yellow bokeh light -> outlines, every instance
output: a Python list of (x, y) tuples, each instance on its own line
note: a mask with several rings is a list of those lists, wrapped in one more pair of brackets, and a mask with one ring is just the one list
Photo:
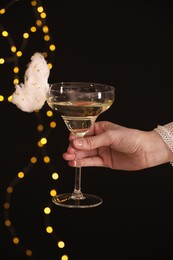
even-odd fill
[(26, 255), (28, 256), (32, 256), (32, 251), (29, 249), (28, 248), (25, 252)]
[(14, 54), (16, 51), (16, 46), (12, 45), (14, 46), (11, 46), (11, 50)]
[(54, 172), (53, 174), (52, 172), (52, 179), (57, 180), (59, 177), (58, 173)]
[(68, 260), (68, 256), (67, 255), (63, 255), (61, 258), (61, 260)]
[(49, 31), (48, 25), (47, 27), (45, 24), (45, 27), (44, 25), (42, 29), (44, 33), (48, 33)]
[(50, 124), (51, 129), (52, 128), (55, 128), (56, 126), (56, 122), (54, 121), (53, 120)]
[(32, 26), (30, 29), (30, 31), (34, 33), (35, 31), (36, 33), (36, 29), (37, 30), (35, 26)]
[(18, 178), (22, 178), (20, 179), (24, 178), (24, 172), (19, 172), (18, 174)]
[(46, 214), (50, 214), (51, 210), (50, 207), (46, 207), (45, 209), (44, 207), (44, 213)]
[(37, 4), (37, 1), (31, 1), (31, 5), (34, 6), (38, 5)]
[[(5, 41), (9, 44), (8, 49), (10, 53), (7, 58), (5, 52), (0, 59), (0, 65), (9, 65), (5, 63), (9, 63), (13, 64), (10, 67), (14, 76), (10, 77), (15, 89), (15, 86), (19, 84), (20, 80), (19, 79), (20, 76), (18, 75), (20, 71), (21, 59), (22, 55), (25, 56), (25, 50), (29, 48), (30, 50), (30, 46), (25, 46), (31, 42), (26, 40), (36, 32), (40, 30), (41, 36), (40, 42), (46, 43), (46, 47), (43, 51), (44, 56), (49, 61), (48, 65), (49, 69), (52, 69), (53, 65), (51, 62), (51, 56), (49, 59), (50, 49), (51, 51), (55, 50), (55, 46), (49, 44), (52, 43), (51, 37), (49, 34), (49, 29), (46, 23), (45, 19), (47, 15), (46, 14), (43, 7), (39, 5), (39, 1), (31, 0), (30, 3), (35, 8), (34, 12), (35, 16), (35, 22), (27, 26), (28, 27), (27, 31), (20, 32), (23, 38), (22, 43), (19, 47), (14, 45), (13, 38), (12, 40), (13, 35), (10, 35), (10, 32), (1, 28), (1, 36), (6, 37)], [(21, 180), (25, 177), (26, 171), (30, 171), (31, 165), (28, 167), (24, 168), (24, 171), (18, 171), (14, 181), (7, 187), (6, 191), (8, 200), (4, 204), (4, 210), (9, 211), (13, 205), (12, 205), (10, 200), (13, 195), (13, 191), (15, 190), (15, 185)], [(18, 235), (15, 234), (15, 227), (11, 224), (13, 224), (13, 220), (5, 219), (4, 222), (6, 227), (8, 227), (11, 235), (11, 242), (15, 244), (15, 245), (19, 245), (21, 241), (20, 234)], [(3, 94), (0, 94), (0, 102), (5, 100), (11, 102), (12, 100), (12, 95), (8, 96), (4, 96)], [(34, 253), (29, 249), (24, 248), (25, 256), (31, 257)], [(42, 146), (47, 143), (47, 139), (44, 137), (40, 138), (39, 145)], [(38, 158), (34, 156), (30, 158), (30, 164), (37, 163)], [(40, 132), (44, 130), (44, 124), (39, 124), (36, 130)], [(51, 214), (51, 207), (45, 207), (44, 212), (46, 214)], [(44, 162), (47, 163), (51, 162), (49, 156), (44, 156)], [(50, 225), (46, 229), (47, 233), (52, 233), (53, 229)], [(52, 177), (55, 181), (59, 177), (57, 173), (53, 173)], [(4, 14), (7, 10), (4, 8), (0, 10), (0, 15)], [(55, 121), (50, 123), (51, 128), (54, 128), (56, 125)], [(52, 195), (56, 195), (56, 190), (51, 190)], [(49, 117), (53, 116), (53, 112), (50, 110)], [(10, 212), (6, 212), (5, 218), (6, 218), (9, 213)], [(59, 248), (63, 248), (63, 244), (60, 244)], [(48, 177), (51, 178), (51, 176)]]
[(64, 248), (65, 247), (65, 243), (63, 241), (59, 241), (58, 244), (59, 249), (60, 248)]
[(4, 96), (0, 95), (0, 102), (4, 100)]
[(5, 62), (6, 61), (2, 58), (0, 58), (0, 64), (4, 64)]
[(44, 12), (43, 11), (40, 15), (41, 18), (44, 19), (46, 18), (46, 13)]
[(43, 57), (46, 59), (48, 57), (48, 53), (46, 52), (42, 52)]
[(43, 160), (44, 160), (45, 163), (50, 163), (50, 157), (48, 156), (44, 156)]
[(42, 10), (44, 10), (42, 6), (39, 6), (37, 9), (37, 11), (40, 13), (44, 11)]
[(41, 20), (37, 20), (36, 22), (37, 26), (41, 26), (42, 25), (42, 21)]
[(53, 232), (53, 228), (50, 226), (49, 225), (46, 229), (46, 232), (50, 234), (51, 233)]
[(0, 9), (0, 13), (1, 15), (5, 13), (6, 12), (5, 8), (1, 8), (3, 9)]
[(51, 44), (49, 47), (50, 51), (55, 51), (56, 48), (54, 44)]
[(47, 142), (47, 139), (45, 137), (41, 139), (40, 141), (44, 146)]
[(13, 70), (14, 73), (19, 73), (19, 67), (14, 67)]
[(15, 244), (19, 244), (19, 238), (18, 237), (14, 237), (13, 240), (14, 245)]
[(11, 225), (11, 221), (8, 219), (5, 220), (5, 225), (6, 227), (10, 227)]
[(24, 33), (23, 36), (23, 38), (27, 39), (28, 37), (29, 39), (29, 34), (28, 33)]
[(45, 35), (44, 38), (45, 41), (49, 41), (50, 40), (50, 36), (49, 35)]
[(13, 191), (13, 187), (9, 186), (8, 188), (7, 186), (7, 191), (8, 193), (12, 193)]
[(3, 37), (8, 37), (8, 32), (7, 31), (3, 31), (2, 34)]
[(36, 157), (32, 157), (31, 159), (31, 163), (33, 163), (33, 164), (37, 162), (37, 158)]
[(52, 117), (53, 116), (53, 112), (50, 110), (48, 110), (46, 114), (47, 114), (48, 117)]
[(52, 63), (48, 63), (49, 70), (50, 68), (51, 70), (53, 66)]
[(23, 56), (22, 55), (22, 51), (17, 51), (16, 55), (19, 57)]
[(12, 95), (11, 95), (7, 98), (10, 103), (12, 99)]
[(43, 131), (44, 127), (42, 124), (40, 124), (37, 126), (37, 130), (40, 132)]
[(57, 195), (57, 191), (54, 189), (53, 188), (50, 192), (50, 195), (53, 197)]
[(42, 145), (41, 141), (38, 141), (37, 145), (39, 146), (37, 147), (41, 147), (39, 148), (43, 147), (43, 143)]
[(10, 207), (10, 204), (7, 202), (4, 203), (4, 208), (7, 209), (11, 208)]
[(13, 81), (13, 84), (16, 85), (19, 83), (19, 79), (17, 78), (16, 77)]

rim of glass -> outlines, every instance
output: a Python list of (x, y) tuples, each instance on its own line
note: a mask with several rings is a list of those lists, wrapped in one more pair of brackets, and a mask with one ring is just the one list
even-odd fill
[[(92, 87), (96, 86), (105, 88), (105, 92), (107, 92), (114, 91), (115, 93), (115, 87), (113, 85), (103, 84), (105, 83), (90, 82), (74, 81), (75, 82), (71, 81), (63, 81), (59, 82), (49, 83), (49, 86), (50, 88), (56, 85), (61, 86), (67, 87), (71, 86), (75, 87), (76, 85), (76, 87), (80, 86), (83, 87), (81, 86), (87, 87), (91, 86)], [(55, 91), (57, 90), (52, 90)], [(100, 91), (102, 90), (97, 90)]]

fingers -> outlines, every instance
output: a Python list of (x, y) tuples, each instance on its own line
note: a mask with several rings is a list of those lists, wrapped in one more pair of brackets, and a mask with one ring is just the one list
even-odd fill
[(70, 142), (75, 139), (77, 138), (75, 134), (71, 133), (69, 135), (69, 140)]
[(83, 158), (81, 159), (68, 161), (68, 165), (72, 167), (76, 167), (80, 166), (83, 167), (87, 166), (87, 167), (91, 166), (104, 167), (104, 163), (102, 159), (101, 158), (96, 156), (97, 157), (93, 157)]
[(108, 130), (107, 132), (96, 136), (87, 136), (84, 138), (77, 138), (72, 140), (71, 142), (72, 146), (76, 149), (87, 150), (91, 150), (96, 149), (103, 146), (110, 146), (112, 142), (112, 135), (108, 133), (110, 132)]
[(69, 146), (66, 152), (62, 154), (62, 158), (67, 161), (68, 161), (68, 165), (73, 167), (77, 167), (82, 166), (82, 167), (87, 166), (103, 166), (103, 163), (101, 158), (97, 156), (97, 151), (96, 149), (92, 150), (85, 151), (75, 150), (73, 147)]
[(69, 151), (68, 153), (68, 151), (62, 154), (63, 159), (67, 161), (75, 160), (76, 157), (75, 150), (72, 148), (74, 151)]
[(74, 148), (70, 147), (69, 146), (66, 152), (62, 154), (63, 159), (67, 160), (65, 161), (78, 160), (76, 159), (80, 160), (84, 158), (93, 157), (95, 157), (97, 154), (97, 150), (81, 151), (80, 150), (76, 151)]

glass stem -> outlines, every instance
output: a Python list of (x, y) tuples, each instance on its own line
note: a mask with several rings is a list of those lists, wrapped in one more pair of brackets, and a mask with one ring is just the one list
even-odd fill
[[(75, 169), (75, 181), (74, 188), (73, 192), (71, 196), (72, 199), (83, 199), (85, 198), (82, 193), (81, 190), (81, 166), (77, 166)], [(76, 133), (77, 138), (79, 138), (83, 136), (84, 136), (83, 132), (82, 134), (80, 133), (78, 134)], [(76, 157), (76, 162), (79, 158), (79, 156), (78, 158), (76, 154), (77, 159)]]
[(78, 200), (83, 199), (85, 198), (82, 193), (81, 190), (81, 167), (76, 167), (75, 170), (75, 182), (74, 189), (70, 197), (72, 198), (70, 199), (73, 199)]
[(81, 194), (81, 167), (76, 167), (75, 170), (75, 181), (74, 192), (78, 194)]

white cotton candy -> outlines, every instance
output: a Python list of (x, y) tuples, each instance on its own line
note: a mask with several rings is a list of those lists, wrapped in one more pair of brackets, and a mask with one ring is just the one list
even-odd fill
[(20, 84), (15, 86), (15, 91), (12, 96), (12, 103), (14, 104), (20, 109), (25, 112), (32, 112), (36, 110), (38, 110), (42, 108), (46, 100), (46, 95), (48, 91), (49, 88), (48, 79), (50, 72), (48, 65), (42, 54), (38, 53), (35, 53), (31, 58), (31, 60), (28, 66), (24, 76), (24, 83), (20, 83)]

